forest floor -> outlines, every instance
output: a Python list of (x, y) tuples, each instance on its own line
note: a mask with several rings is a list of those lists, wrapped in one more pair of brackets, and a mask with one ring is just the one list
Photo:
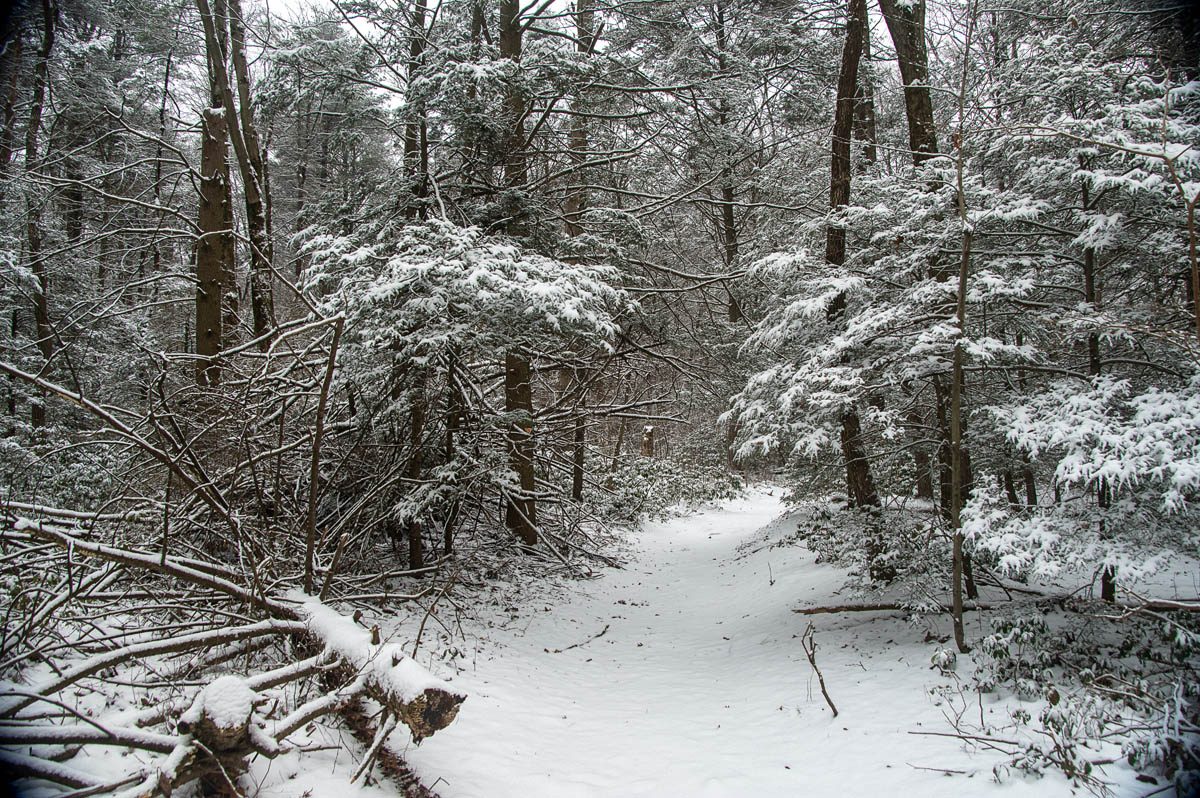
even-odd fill
[[(395, 734), (390, 743), (442, 798), (614, 796), (832, 796), (863, 794), (1050, 796), (1081, 792), (1055, 772), (1037, 780), (1013, 772), (999, 785), (992, 775), (1000, 755), (966, 748), (959, 738), (921, 734), (951, 732), (947, 716), (959, 712), (1002, 726), (1015, 699), (981, 698), (966, 685), (971, 658), (960, 658), (957, 677), (930, 668), (930, 656), (950, 630), (947, 618), (924, 618), (914, 624), (897, 613), (853, 613), (815, 616), (816, 660), (840, 714), (834, 719), (799, 640), (809, 619), (792, 611), (795, 607), (853, 602), (853, 596), (837, 596), (847, 573), (817, 562), (803, 545), (770, 546), (792, 532), (778, 488), (753, 488), (744, 497), (690, 516), (646, 525), (633, 534), (634, 553), (625, 568), (551, 587), (519, 588), (461, 623), (475, 661), (461, 662), (453, 683), (470, 694), (454, 724), (417, 748)], [(1102, 777), (1117, 796), (1143, 795), (1156, 789), (1136, 782), (1134, 772), (1119, 764), (1106, 767)], [(969, 634), (980, 635), (979, 620), (971, 617)]]

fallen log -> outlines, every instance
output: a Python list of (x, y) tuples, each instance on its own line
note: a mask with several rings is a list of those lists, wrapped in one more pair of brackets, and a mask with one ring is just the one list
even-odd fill
[[(803, 615), (835, 614), (851, 612), (886, 612), (890, 611), (911, 612), (920, 612), (923, 608), (896, 602), (831, 605), (803, 608), (793, 608), (793, 612)], [(1200, 602), (1167, 600), (1148, 600), (1141, 603), (1122, 602), (1110, 603), (1105, 602), (1102, 606), (1134, 613), (1141, 611), (1176, 612), (1200, 612)], [(990, 603), (972, 602), (964, 604), (963, 611), (989, 611), (1002, 606), (1056, 604), (1070, 610), (1073, 596), (1045, 596), (1037, 601), (1025, 602), (1009, 602), (999, 605)], [(939, 604), (937, 609), (942, 612), (951, 612), (950, 604)], [(1114, 619), (1122, 618), (1127, 616), (1104, 616)]]
[(299, 602), (298, 612), (305, 622), (311, 635), (343, 660), (349, 668), (363, 677), (367, 695), (385, 707), (410, 728), (414, 741), (419, 742), (449, 725), (454, 719), (466, 695), (453, 689), (444, 681), (435, 677), (405, 652), (399, 644), (382, 644), (374, 640), (372, 633), (313, 597), (302, 594), (293, 594)]
[[(883, 612), (892, 611), (915, 612), (920, 610), (911, 606), (896, 602), (889, 603), (871, 603), (823, 606), (807, 608), (794, 608), (793, 612), (804, 615), (835, 614), (849, 612)], [(989, 610), (994, 608), (993, 604), (979, 603), (970, 603), (963, 606), (964, 611)], [(950, 612), (951, 608), (948, 604), (939, 605), (940, 611)]]
[[(53, 529), (25, 519), (15, 519), (12, 526), (75, 553), (150, 571), (208, 589), (214, 589), (266, 612), (273, 619), (233, 630), (225, 630), (197, 635), (211, 645), (263, 634), (281, 633), (291, 635), (302, 650), (316, 651), (327, 650), (339, 656), (351, 670), (364, 672), (367, 695), (393, 712), (410, 730), (417, 743), (452, 723), (465, 696), (431, 674), (395, 644), (381, 645), (373, 643), (369, 632), (314, 597), (297, 591), (290, 594), (287, 602), (256, 594), (226, 578), (199, 571), (192, 562), (184, 563), (153, 553), (86, 541), (62, 529)], [(125, 648), (88, 661), (38, 689), (38, 693), (49, 694), (110, 665), (140, 656), (185, 649), (194, 642), (187, 637)], [(0, 712), (10, 715), (34, 702), (37, 698), (26, 697), (0, 705)]]
[[(377, 635), (312, 596), (297, 592), (273, 595), (239, 583), (241, 576), (222, 566), (92, 541), (63, 526), (4, 515), (0, 525), (17, 531), (23, 545), (50, 544), (71, 554), (156, 574), (202, 591), (205, 596), (222, 595), (256, 611), (262, 621), (134, 643), (80, 660), (25, 690), (9, 684), (0, 688), (0, 717), (8, 718), (0, 742), (14, 747), (107, 745), (165, 754), (154, 766), (129, 775), (121, 784), (139, 783), (121, 793), (121, 798), (165, 795), (198, 778), (203, 792), (232, 792), (250, 754), (273, 756), (288, 749), (287, 736), (320, 716), (337, 712), (359, 738), (367, 735), (371, 722), (361, 699), (371, 699), (409, 728), (417, 743), (452, 723), (466, 695), (430, 673), (396, 643), (380, 643)], [(57, 705), (54, 695), (77, 683), (139, 660), (207, 649), (213, 652), (181, 667), (203, 669), (226, 662), (228, 654), (267, 644), (273, 638), (288, 638), (299, 660), (247, 678), (223, 675), (197, 692), (169, 734), (133, 728), (109, 728), (97, 723), (54, 728), (23, 711), (39, 701)], [(255, 707), (266, 698), (259, 691), (317, 674), (331, 692), (296, 708), (271, 729)], [(7, 772), (89, 790), (101, 786), (90, 774), (17, 751), (3, 751)], [(381, 745), (391, 727), (378, 730), (374, 760), (411, 795), (430, 795), (400, 759)], [(142, 722), (163, 723), (184, 708), (170, 699)]]

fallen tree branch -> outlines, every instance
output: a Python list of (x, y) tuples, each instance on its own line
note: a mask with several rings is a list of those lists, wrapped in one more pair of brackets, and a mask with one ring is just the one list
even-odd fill
[(298, 616), (287, 606), (255, 594), (226, 578), (209, 573), (170, 557), (163, 558), (161, 552), (151, 553), (90, 542), (63, 530), (47, 527), (39, 522), (19, 518), (12, 525), (13, 529), (27, 533), (34, 538), (53, 543), (75, 554), (81, 554), (107, 561), (135, 567), (175, 578), (187, 583), (214, 590), (265, 611), (274, 617), (289, 620), (296, 620)]
[(609, 625), (606, 624), (604, 628), (599, 632), (585, 640), (562, 649), (543, 649), (548, 653), (561, 653), (585, 645), (602, 636), (609, 630)]
[(0, 745), (12, 746), (45, 745), (80, 745), (91, 744), (134, 748), (161, 753), (168, 753), (180, 742), (177, 737), (148, 731), (119, 727), (113, 728), (76, 725), (20, 724), (0, 726)]
[[(57, 677), (33, 688), (32, 692), (41, 695), (52, 695), (82, 679), (115, 665), (141, 657), (180, 652), (203, 646), (210, 646), (267, 635), (293, 633), (305, 631), (304, 625), (297, 621), (266, 620), (247, 626), (216, 630), (132, 645), (89, 658), (71, 668), (66, 669)], [(10, 717), (39, 700), (36, 695), (22, 694), (0, 706), (0, 716)]]
[(0, 765), (4, 769), (7, 779), (26, 778), (35, 778), (78, 789), (103, 786), (103, 782), (89, 774), (59, 763), (0, 749)]
[(815, 630), (813, 624), (810, 622), (801, 637), (801, 645), (812, 668), (817, 676), (820, 689), (825, 700), (832, 712), (834, 719), (839, 715), (838, 711), (828, 692), (822, 673), (816, 663), (816, 657)]

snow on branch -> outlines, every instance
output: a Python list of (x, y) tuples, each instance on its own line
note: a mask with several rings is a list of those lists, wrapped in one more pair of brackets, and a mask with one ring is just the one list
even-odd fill
[(368, 694), (386, 707), (407, 725), (418, 742), (445, 727), (454, 720), (465, 695), (431, 674), (403, 651), (400, 645), (395, 643), (381, 644), (372, 640), (372, 633), (313, 597), (297, 593), (292, 596), (300, 601), (299, 612), (306, 622), (310, 633), (363, 677)]

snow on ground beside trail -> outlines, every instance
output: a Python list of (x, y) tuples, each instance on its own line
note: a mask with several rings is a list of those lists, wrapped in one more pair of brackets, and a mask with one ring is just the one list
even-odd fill
[[(1013, 775), (998, 785), (991, 776), (996, 756), (966, 753), (959, 739), (911, 734), (951, 730), (942, 712), (950, 705), (929, 690), (952, 681), (929, 667), (935, 645), (925, 635), (950, 633), (946, 619), (926, 619), (915, 625), (894, 614), (866, 613), (815, 616), (817, 660), (840, 715), (833, 719), (798, 640), (809, 619), (791, 611), (796, 606), (847, 602), (837, 596), (846, 572), (817, 563), (805, 548), (738, 547), (749, 541), (790, 532), (779, 489), (757, 488), (743, 498), (693, 516), (648, 524), (636, 534), (636, 554), (628, 566), (594, 580), (571, 583), (568, 596), (549, 603), (528, 599), (514, 611), (506, 605), (464, 627), (479, 651), (452, 683), (469, 694), (455, 723), (418, 747), (406, 744), (400, 732), (390, 739), (428, 786), (445, 798), (616, 796), (837, 796), (888, 792), (925, 796), (993, 795), (1007, 797), (1069, 795), (1072, 786), (1055, 773), (1039, 780)], [(1118, 796), (1143, 794), (1130, 770), (1115, 765), (1105, 774)], [(979, 707), (970, 690), (968, 712), (1006, 718), (1008, 706), (986, 698)]]

